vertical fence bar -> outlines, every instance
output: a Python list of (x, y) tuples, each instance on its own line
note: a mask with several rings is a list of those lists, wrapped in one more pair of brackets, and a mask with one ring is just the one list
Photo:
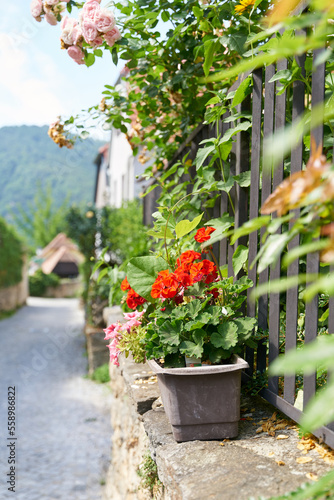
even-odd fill
[[(286, 299), (286, 328), (285, 353), (291, 349), (295, 349), (297, 344), (298, 299), (298, 285), (287, 290)], [(294, 81), (293, 88), (293, 97), (292, 124), (301, 116), (304, 111), (305, 85), (303, 81)], [(303, 153), (303, 142), (302, 141), (291, 151), (291, 166), (290, 175), (294, 174), (302, 169)], [(295, 397), (295, 375), (284, 376), (284, 399), (294, 405)], [(297, 259), (288, 267), (287, 274), (288, 277), (297, 276), (299, 272), (299, 260)], [(305, 75), (305, 54), (295, 58), (302, 71), (302, 75)], [(288, 250), (290, 251), (299, 245), (299, 237), (298, 235), (289, 243)], [(299, 214), (299, 209), (294, 211), (297, 218)], [(289, 228), (291, 229), (294, 221), (290, 221)]]
[[(220, 242), (219, 257), (219, 261), (220, 265), (228, 265), (228, 242), (226, 238)], [(222, 215), (229, 211), (228, 202), (228, 197), (226, 192), (222, 191), (220, 198), (220, 214)], [(222, 135), (222, 137), (229, 128), (229, 124), (222, 121), (219, 127)], [(222, 118), (223, 120), (229, 117), (229, 112), (226, 112)]]
[[(278, 357), (279, 351), (280, 323), (280, 293), (271, 293), (269, 301), (269, 353), (268, 357), (269, 365)], [(279, 131), (285, 126), (286, 108), (286, 94), (285, 92), (280, 95), (276, 95), (275, 112), (275, 132)], [(273, 173), (273, 192), (283, 179), (284, 159), (282, 156)], [(280, 278), (281, 259), (279, 257), (274, 265), (270, 269), (270, 280), (275, 280)], [(278, 376), (268, 378), (268, 389), (278, 395)], [(277, 66), (277, 71), (286, 70), (288, 65), (286, 59), (278, 61)], [(277, 233), (282, 232), (278, 228)]]
[[(249, 218), (250, 220), (258, 217), (259, 207), (260, 162), (261, 148), (261, 132), (262, 110), (262, 68), (253, 71), (252, 118), (251, 156), (251, 182), (250, 187)], [(254, 260), (257, 254), (258, 236), (258, 232), (254, 231), (249, 236), (249, 253), (248, 258), (249, 266)], [(247, 292), (247, 316), (256, 317), (256, 305), (254, 301), (250, 299), (250, 288)], [(251, 376), (254, 366), (254, 351), (246, 348), (246, 360), (250, 366), (249, 373)], [(248, 275), (256, 287), (257, 277), (257, 269), (255, 264), (252, 269), (248, 269)]]
[[(270, 65), (266, 67), (265, 74), (265, 86), (264, 109), (264, 114), (263, 133), (264, 139), (272, 135), (273, 131), (274, 121), (275, 84), (268, 81), (274, 76), (275, 70), (275, 65)], [(259, 298), (258, 305), (258, 324), (260, 331), (267, 331), (268, 327), (268, 295), (264, 294)], [(262, 183), (261, 204), (263, 204), (271, 192), (271, 169), (265, 168), (262, 173)], [(266, 342), (260, 342), (258, 347), (257, 358), (257, 369), (263, 373), (266, 369)], [(268, 268), (266, 269), (259, 274), (259, 285), (268, 282), (269, 274)], [(260, 232), (261, 240), (265, 231), (263, 227)]]
[[(323, 49), (314, 50), (313, 57), (313, 64), (314, 70), (312, 78), (312, 109), (318, 104), (324, 101), (325, 67), (325, 63), (315, 66), (316, 58), (322, 53)], [(318, 296), (315, 296), (312, 300), (306, 304), (305, 311), (305, 344), (311, 341), (317, 336), (318, 322)], [(310, 399), (315, 394), (316, 388), (316, 373), (304, 377), (304, 409)], [(313, 146), (311, 140), (311, 154), (315, 153), (316, 148), (323, 142), (323, 126), (319, 125), (315, 127), (312, 126), (312, 115), (311, 118), (311, 137), (314, 138), (315, 143)], [(319, 255), (315, 253), (313, 254), (308, 254), (306, 262), (306, 273), (318, 273), (319, 269)]]

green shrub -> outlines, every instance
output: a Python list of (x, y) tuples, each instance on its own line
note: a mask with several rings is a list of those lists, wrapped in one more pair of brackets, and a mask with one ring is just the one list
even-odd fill
[(99, 383), (106, 383), (110, 381), (109, 368), (109, 364), (107, 363), (95, 369), (92, 375), (91, 374), (91, 379)]
[(22, 279), (23, 253), (23, 248), (20, 240), (13, 229), (6, 223), (4, 219), (0, 218), (0, 288), (8, 287), (19, 283)]
[(31, 296), (36, 296), (40, 297), (44, 295), (48, 287), (54, 287), (59, 285), (60, 279), (58, 275), (52, 273), (48, 274), (44, 274), (42, 270), (38, 269), (33, 275), (29, 277), (29, 292)]

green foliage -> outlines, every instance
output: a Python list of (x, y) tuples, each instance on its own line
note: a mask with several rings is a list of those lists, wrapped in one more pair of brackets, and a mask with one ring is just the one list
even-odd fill
[[(334, 337), (331, 335), (324, 335), (317, 338), (313, 341), (303, 346), (303, 348), (297, 351), (290, 351), (283, 357), (278, 358), (272, 365), (270, 369), (270, 374), (293, 374), (301, 369), (306, 376), (318, 370), (327, 371), (332, 371), (334, 367)], [(323, 425), (331, 422), (334, 418), (334, 412), (332, 403), (334, 395), (334, 381), (330, 378), (325, 386), (309, 403), (306, 409), (306, 412), (300, 423), (304, 431), (311, 432)]]
[(17, 212), (12, 212), (12, 216), (15, 224), (23, 235), (25, 236), (32, 253), (39, 247), (44, 248), (56, 235), (65, 230), (66, 226), (66, 215), (68, 208), (69, 197), (57, 208), (54, 201), (52, 188), (49, 181), (46, 186), (42, 186), (39, 181), (36, 186), (36, 190), (33, 202), (28, 202), (26, 209), (21, 204), (17, 208)]
[(4, 219), (0, 218), (0, 288), (4, 288), (19, 283), (22, 278), (23, 254), (23, 249), (21, 241), (12, 227), (7, 224)]
[(94, 381), (100, 383), (105, 383), (110, 382), (109, 368), (109, 364), (107, 363), (105, 364), (100, 366), (96, 368), (90, 378)]
[(100, 228), (102, 243), (102, 247), (106, 247), (117, 256), (117, 260), (121, 262), (126, 261), (138, 255), (144, 255), (148, 253), (149, 241), (146, 233), (146, 229), (143, 223), (143, 214), (142, 203), (137, 199), (123, 202), (122, 206), (118, 208), (110, 207), (104, 207), (100, 213)]
[(152, 458), (148, 452), (143, 456), (143, 460), (138, 469), (137, 473), (141, 479), (141, 488), (149, 490), (149, 491), (153, 499), (157, 488), (161, 485), (161, 483), (158, 477), (158, 472), (156, 462)]
[(35, 296), (40, 297), (44, 296), (45, 292), (48, 287), (55, 287), (59, 285), (60, 281), (59, 276), (53, 273), (47, 274), (43, 273), (42, 269), (38, 269), (33, 275), (29, 276), (29, 292), (31, 296)]
[(126, 358), (131, 353), (135, 362), (138, 363), (143, 363), (146, 361), (145, 340), (146, 332), (146, 328), (137, 327), (136, 330), (132, 329), (129, 331), (124, 331), (121, 338), (118, 343), (118, 347), (122, 353), (124, 351)]
[(148, 300), (152, 300), (151, 289), (158, 273), (168, 267), (168, 265), (165, 260), (160, 257), (150, 256), (145, 256), (141, 257), (136, 257), (130, 260), (127, 266), (127, 278), (130, 285), (137, 293)]
[(11, 211), (16, 213), (16, 207), (21, 206), (24, 211), (28, 209), (29, 203), (33, 203), (37, 184), (43, 180), (41, 185), (45, 186), (44, 180), (48, 181), (52, 188), (52, 194), (55, 209), (59, 207), (69, 194), (69, 204), (81, 202), (87, 202), (93, 199), (93, 190), (96, 171), (93, 163), (101, 143), (93, 140), (78, 141), (75, 150), (61, 149), (49, 139), (46, 126), (41, 127), (24, 125), (20, 126), (4, 127), (0, 128), (0, 197), (1, 201), (0, 214), (9, 220)]
[(242, 316), (240, 308), (245, 299), (242, 293), (252, 285), (251, 281), (244, 277), (233, 283), (233, 278), (226, 279), (214, 283), (211, 287), (219, 289), (222, 294), (223, 300), (220, 305), (218, 300), (213, 305), (210, 296), (203, 296), (205, 288), (194, 285), (187, 290), (188, 301), (176, 307), (166, 302), (166, 306), (161, 309), (157, 307), (148, 315), (153, 321), (147, 325), (146, 346), (146, 355), (148, 359), (164, 357), (181, 354), (191, 357), (201, 358), (212, 363), (218, 363), (231, 357), (233, 353), (241, 354), (245, 345), (256, 347), (250, 337), (256, 325), (256, 319)]

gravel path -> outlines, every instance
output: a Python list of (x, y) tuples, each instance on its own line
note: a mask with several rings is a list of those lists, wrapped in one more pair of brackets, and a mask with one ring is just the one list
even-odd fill
[[(110, 458), (110, 440), (111, 436), (110, 417), (111, 394), (108, 388), (83, 378), (87, 371), (87, 359), (85, 355), (85, 339), (83, 333), (83, 314), (76, 299), (50, 299), (30, 298), (27, 305), (10, 318), (0, 321), (0, 499), (31, 500), (55, 499), (72, 500), (97, 500), (102, 498), (102, 486)], [(16, 420), (15, 436), (9, 436), (7, 420), (7, 395), (9, 386), (15, 386)], [(9, 475), (11, 451), (14, 459), (15, 475), (15, 493), (9, 490), (11, 486)]]

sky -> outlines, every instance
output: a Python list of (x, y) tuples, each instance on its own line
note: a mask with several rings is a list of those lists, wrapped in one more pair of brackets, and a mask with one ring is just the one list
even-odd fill
[[(89, 67), (75, 63), (60, 46), (60, 23), (56, 26), (51, 26), (44, 20), (38, 24), (30, 14), (30, 0), (16, 0), (12, 2), (2, 2), (2, 9), (0, 19), (0, 55), (1, 65), (0, 88), (0, 127), (14, 125), (30, 124), (39, 125), (48, 125), (60, 115), (66, 117), (77, 114), (81, 111), (100, 102), (105, 84), (114, 84), (117, 79), (121, 66), (117, 69), (112, 61), (110, 53), (104, 52), (103, 58), (98, 58), (93, 66)], [(76, 13), (74, 9), (71, 16), (76, 17)]]

